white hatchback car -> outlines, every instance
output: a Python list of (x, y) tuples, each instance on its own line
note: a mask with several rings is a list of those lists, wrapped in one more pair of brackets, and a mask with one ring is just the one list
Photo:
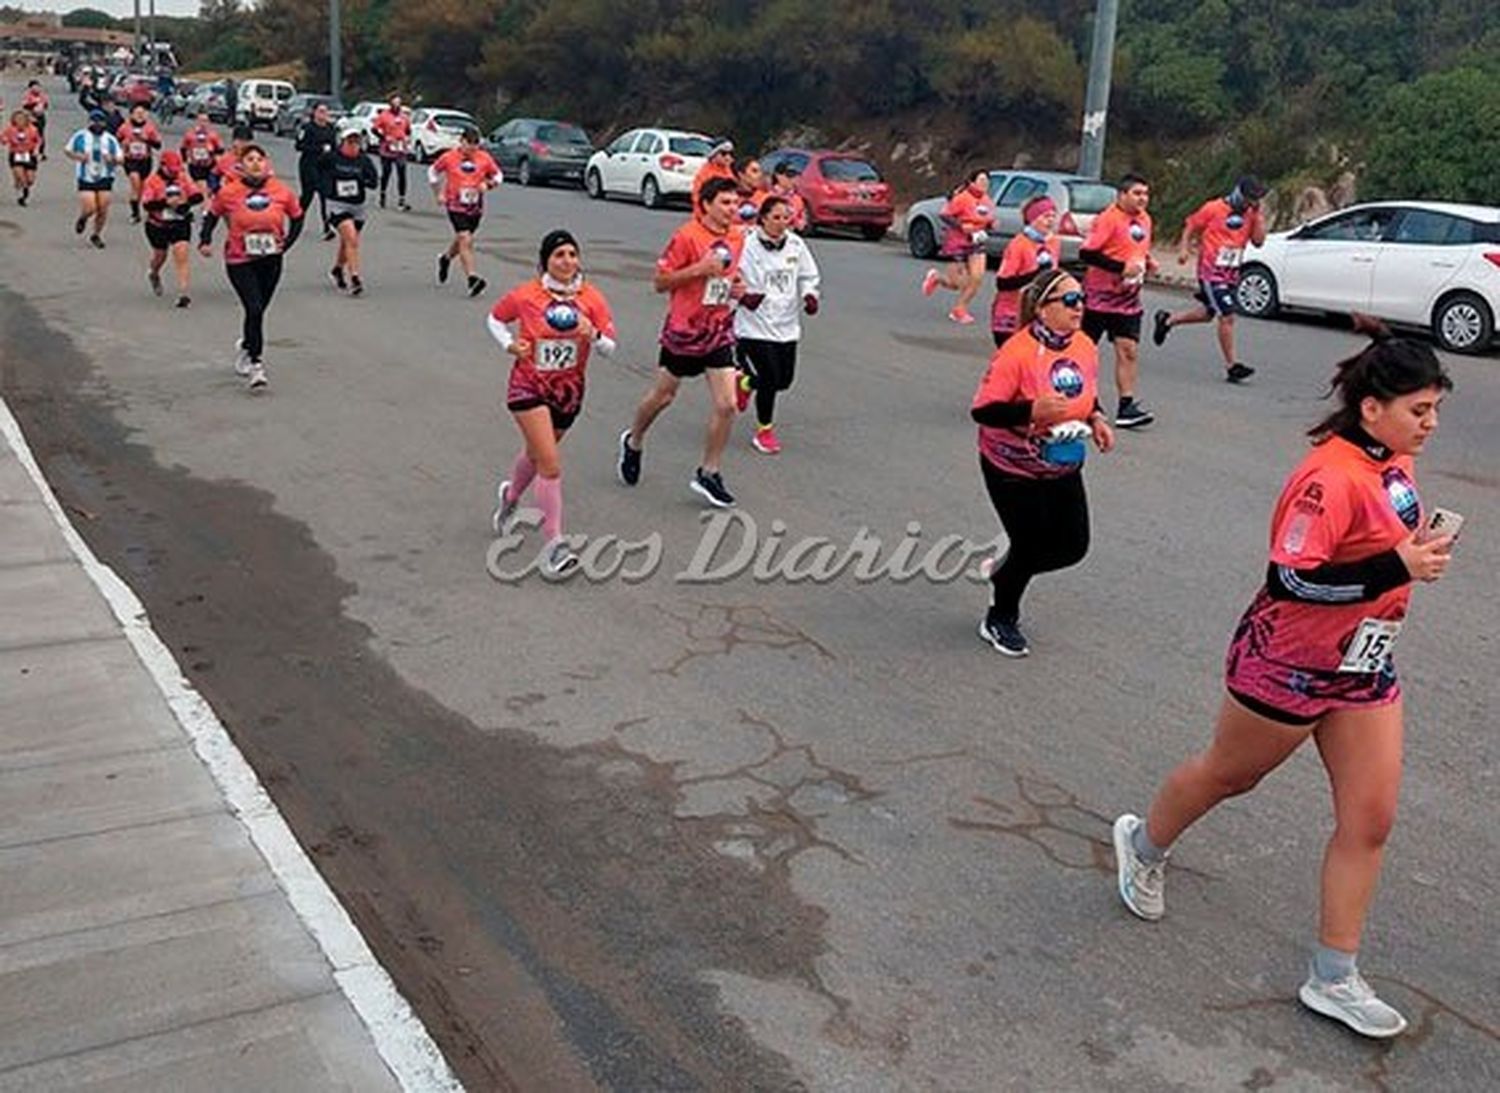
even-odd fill
[(477, 120), (471, 115), (455, 108), (433, 107), (422, 107), (414, 110), (411, 115), (412, 135), (412, 155), (418, 163), (430, 162), (443, 152), (456, 147), (461, 143), (461, 135), (466, 128), (480, 129)]
[(702, 133), (665, 129), (648, 128), (628, 131), (591, 157), (585, 168), (585, 188), (591, 197), (599, 199), (609, 194), (622, 194), (639, 198), (648, 208), (657, 208), (667, 197), (690, 197), (694, 178), (707, 159), (715, 141)]
[(1243, 315), (1268, 318), (1282, 308), (1367, 313), (1394, 324), (1428, 328), (1442, 348), (1461, 353), (1483, 353), (1493, 344), (1500, 310), (1500, 209), (1474, 205), (1411, 201), (1367, 203), (1344, 209), (1291, 230), (1270, 234), (1263, 246), (1247, 248), (1236, 298)]
[(358, 103), (338, 122), (340, 134), (353, 130), (361, 133), (367, 147), (373, 147), (373, 135), (372, 124), (376, 116), (388, 106), (387, 102), (367, 100)]

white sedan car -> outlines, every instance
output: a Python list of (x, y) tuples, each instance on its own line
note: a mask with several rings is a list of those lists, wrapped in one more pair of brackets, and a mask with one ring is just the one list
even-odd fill
[(1474, 205), (1411, 201), (1368, 203), (1344, 209), (1291, 230), (1270, 234), (1263, 246), (1246, 249), (1236, 298), (1243, 315), (1268, 318), (1283, 308), (1346, 313), (1362, 312), (1399, 325), (1428, 328), (1442, 348), (1461, 353), (1485, 353), (1494, 341), (1500, 309), (1500, 209)]
[(656, 208), (668, 197), (690, 197), (694, 178), (707, 159), (715, 141), (706, 135), (688, 131), (648, 128), (631, 130), (616, 139), (589, 159), (585, 169), (585, 188), (591, 197), (600, 199), (609, 194), (621, 194), (639, 198), (648, 208)]

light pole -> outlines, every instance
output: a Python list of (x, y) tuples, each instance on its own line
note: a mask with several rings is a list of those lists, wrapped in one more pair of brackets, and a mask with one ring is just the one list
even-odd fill
[(141, 12), (141, 0), (134, 0), (134, 14), (133, 51), (137, 65), (140, 60), (142, 41)]
[(1119, 0), (1098, 0), (1094, 27), (1091, 57), (1082, 127), (1079, 173), (1087, 177), (1098, 178), (1102, 172), (1118, 12)]
[(342, 68), (341, 59), (341, 23), (340, 0), (329, 0), (329, 78), (330, 94), (341, 101)]

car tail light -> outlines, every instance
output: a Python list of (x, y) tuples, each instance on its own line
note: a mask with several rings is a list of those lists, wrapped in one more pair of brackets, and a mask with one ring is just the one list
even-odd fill
[(533, 153), (539, 156), (546, 156), (549, 152), (548, 146), (540, 140), (533, 139), (529, 143), (530, 148)]
[(1485, 259), (1498, 268), (1500, 268), (1500, 252), (1489, 252), (1484, 254)]
[(1062, 216), (1058, 228), (1059, 234), (1078, 237), (1081, 237), (1083, 234), (1070, 212), (1065, 212)]
[(663, 170), (676, 172), (682, 170), (685, 162), (684, 158), (678, 155), (670, 153), (660, 155), (658, 162), (660, 166)]
[(434, 119), (427, 119), (426, 128), (429, 132), (437, 133), (437, 126)]

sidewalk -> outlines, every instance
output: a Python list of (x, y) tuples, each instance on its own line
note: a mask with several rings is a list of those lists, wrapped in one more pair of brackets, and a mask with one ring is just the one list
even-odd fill
[(0, 1091), (77, 1089), (140, 1090), (457, 1090), (442, 1058), (296, 843), (207, 705), (188, 687), (127, 588), (93, 558), (43, 487), (7, 407), (0, 401)]

